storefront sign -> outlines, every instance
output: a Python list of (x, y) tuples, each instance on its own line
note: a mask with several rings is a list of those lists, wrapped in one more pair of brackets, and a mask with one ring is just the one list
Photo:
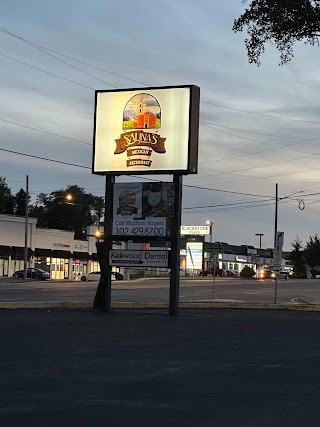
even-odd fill
[(168, 268), (168, 251), (148, 250), (111, 250), (109, 257), (109, 262), (111, 266), (120, 266), (149, 267)]
[(203, 243), (201, 242), (187, 242), (186, 245), (186, 268), (189, 269), (196, 269), (200, 270), (202, 269), (203, 261)]
[(61, 247), (70, 248), (70, 244), (66, 244), (59, 242), (55, 242), (57, 243), (53, 243), (53, 246), (56, 247)]
[(158, 174), (178, 172), (185, 174), (197, 172), (199, 112), (200, 89), (196, 86), (180, 86), (176, 87), (166, 87), (96, 91), (95, 119), (93, 165), (93, 173), (102, 174), (128, 174), (141, 173)]
[(210, 226), (204, 225), (201, 225), (197, 226), (181, 226), (181, 235), (210, 235)]
[(149, 236), (166, 237), (166, 218), (154, 217), (150, 217), (142, 219), (128, 218), (130, 219), (122, 218), (113, 218), (113, 236)]

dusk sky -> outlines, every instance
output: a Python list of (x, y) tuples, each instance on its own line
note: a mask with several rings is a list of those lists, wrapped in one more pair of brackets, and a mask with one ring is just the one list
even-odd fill
[[(97, 0), (88, 1), (78, 0), (47, 2), (36, 0), (2, 0), (0, 27), (13, 34), (41, 46), (42, 51), (5, 32), (0, 31), (0, 148), (87, 167), (71, 166), (0, 151), (0, 176), (4, 176), (14, 193), (25, 186), (25, 176), (29, 174), (32, 202), (40, 192), (48, 193), (74, 183), (97, 195), (104, 195), (104, 177), (91, 175), (94, 102), (94, 89), (193, 84), (201, 87), (199, 172), (184, 178), (182, 225), (203, 225), (207, 219), (214, 222), (214, 241), (258, 246), (259, 240), (255, 233), (263, 233), (262, 247), (273, 247), (275, 185), (279, 183), (279, 197), (284, 198), (279, 204), (278, 230), (285, 232), (285, 249), (289, 249), (297, 234), (303, 242), (319, 231), (320, 209), (320, 159), (319, 48), (300, 44), (295, 46), (295, 56), (289, 65), (279, 66), (279, 56), (275, 47), (268, 45), (260, 67), (248, 63), (244, 42), (247, 33), (232, 33), (233, 20), (239, 16), (245, 7), (240, 0), (226, 0), (222, 2), (184, 0), (148, 2), (144, 0), (113, 2)], [(60, 54), (85, 62), (100, 69), (81, 63)], [(151, 177), (171, 181), (171, 176)], [(117, 182), (138, 180), (121, 177)]]

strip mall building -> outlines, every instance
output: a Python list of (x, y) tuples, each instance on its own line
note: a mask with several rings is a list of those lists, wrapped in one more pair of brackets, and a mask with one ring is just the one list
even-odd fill
[[(50, 273), (51, 279), (62, 280), (79, 280), (82, 274), (100, 270), (97, 258), (95, 233), (98, 226), (87, 227), (86, 240), (75, 240), (73, 232), (53, 229), (43, 229), (36, 226), (37, 220), (33, 218), (28, 218), (28, 263), (29, 267), (41, 268)], [(216, 261), (219, 268), (241, 271), (246, 264), (256, 270), (257, 266), (272, 264), (272, 249), (257, 249), (246, 246), (235, 246), (217, 242), (211, 244), (204, 241), (203, 236), (191, 237), (184, 236), (181, 240), (180, 266), (183, 270), (187, 268), (186, 248), (191, 241), (202, 241), (200, 271), (202, 267), (206, 269), (212, 267), (212, 256), (210, 249), (218, 250)], [(0, 277), (12, 277), (15, 271), (24, 269), (25, 224), (25, 217), (10, 215), (0, 215)], [(140, 250), (147, 249), (146, 244), (128, 243), (127, 248)], [(148, 245), (148, 249), (169, 249), (161, 246), (152, 243)], [(150, 269), (146, 274), (162, 274), (158, 269)], [(114, 244), (114, 249), (126, 248), (125, 242), (122, 246)], [(138, 271), (133, 271), (125, 269), (127, 273), (138, 273)]]
[[(79, 279), (81, 275), (93, 271), (99, 271), (100, 269), (97, 259), (95, 232), (97, 227), (88, 227), (87, 232), (87, 240), (75, 240), (73, 232), (51, 229), (44, 229), (36, 227), (37, 220), (34, 218), (28, 218), (28, 259), (30, 267), (41, 268), (49, 272), (52, 279), (62, 279), (75, 280)], [(11, 277), (15, 271), (23, 269), (24, 263), (25, 231), (25, 218), (12, 215), (0, 215), (0, 277)]]

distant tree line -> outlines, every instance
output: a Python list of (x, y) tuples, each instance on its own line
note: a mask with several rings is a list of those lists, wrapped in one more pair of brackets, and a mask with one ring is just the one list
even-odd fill
[[(43, 228), (49, 228), (72, 231), (75, 233), (75, 237), (80, 239), (85, 237), (86, 227), (91, 225), (98, 224), (101, 218), (104, 214), (104, 198), (86, 192), (83, 188), (76, 185), (70, 185), (63, 189), (54, 191), (48, 194), (44, 193), (40, 193), (37, 197), (35, 202), (31, 202), (30, 195), (28, 202), (29, 217), (37, 218), (37, 226)], [(15, 195), (7, 183), (6, 178), (0, 176), (0, 214), (7, 214), (24, 216), (26, 212), (26, 192), (22, 187)], [(73, 197), (69, 200), (67, 198), (68, 194)]]

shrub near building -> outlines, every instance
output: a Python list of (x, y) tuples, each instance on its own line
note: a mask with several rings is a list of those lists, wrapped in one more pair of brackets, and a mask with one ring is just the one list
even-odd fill
[(241, 272), (240, 271), (240, 276), (243, 278), (250, 278), (254, 276), (255, 274), (254, 270), (251, 267), (245, 266)]

